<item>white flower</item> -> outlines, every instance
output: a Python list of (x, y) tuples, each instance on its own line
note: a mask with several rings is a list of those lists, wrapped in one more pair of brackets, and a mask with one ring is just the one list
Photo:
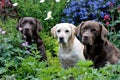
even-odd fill
[(46, 1), (44, 0), (40, 0), (40, 3), (44, 3)]
[(22, 42), (22, 46), (27, 47), (28, 46), (28, 42), (24, 42), (23, 44)]
[(60, 2), (60, 0), (55, 0), (56, 2)]
[(22, 31), (22, 28), (19, 27), (19, 31)]
[(47, 13), (47, 17), (43, 20), (53, 19), (52, 16), (52, 11), (50, 11)]
[(14, 3), (13, 6), (17, 6), (18, 4), (19, 3)]
[(70, 2), (70, 0), (65, 1), (68, 2)]
[(6, 32), (7, 31), (2, 31), (1, 34), (5, 34)]

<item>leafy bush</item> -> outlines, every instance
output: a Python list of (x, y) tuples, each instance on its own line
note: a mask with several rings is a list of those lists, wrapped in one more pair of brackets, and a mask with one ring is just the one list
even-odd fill
[[(13, 1), (18, 3), (18, 11), (19, 17), (23, 17), (28, 16), (34, 17), (40, 20), (42, 24), (43, 26), (44, 24), (43, 28), (45, 31), (49, 31), (51, 27), (53, 27), (56, 23), (60, 22), (61, 16), (62, 11), (65, 6), (66, 6), (67, 2), (66, 0), (62, 0), (59, 2), (55, 2), (55, 0), (45, 0), (45, 2), (41, 3), (40, 4), (40, 0), (30, 0), (32, 1), (26, 0), (15, 0)], [(46, 15), (50, 12), (51, 12), (51, 16), (53, 16), (49, 19), (45, 20), (45, 18), (48, 16)]]
[[(91, 67), (88, 67), (93, 63), (90, 61), (80, 61), (74, 68), (70, 68), (66, 70), (62, 69), (58, 57), (53, 57), (54, 53), (56, 56), (58, 52), (58, 45), (57, 40), (53, 38), (50, 34), (50, 29), (51, 27), (59, 22), (60, 22), (62, 9), (64, 8), (66, 3), (67, 3), (66, 0), (63, 0), (57, 3), (53, 0), (45, 0), (45, 2), (40, 4), (38, 0), (25, 1), (21, 0), (14, 0), (14, 2), (18, 2), (18, 8), (19, 16), (22, 17), (26, 16), (30, 16), (34, 17), (38, 19), (42, 22), (43, 28), (42, 32), (39, 33), (45, 44), (46, 50), (46, 52), (48, 60), (44, 62), (41, 62), (37, 59), (40, 57), (37, 51), (34, 51), (34, 44), (30, 46), (32, 51), (31, 54), (29, 54), (27, 53), (25, 48), (20, 48), (21, 43), (25, 41), (21, 40), (21, 33), (19, 33), (16, 29), (17, 19), (13, 19), (9, 18), (8, 19), (6, 22), (2, 22), (0, 19), (0, 28), (7, 32), (5, 34), (1, 34), (1, 30), (0, 33), (0, 79), (3, 80), (67, 80), (71, 78), (73, 78), (76, 80), (119, 80), (120, 78), (120, 64), (112, 65), (107, 65), (106, 67), (98, 69), (95, 69)], [(120, 44), (119, 40), (120, 36), (120, 32), (110, 32), (109, 36), (109, 40), (110, 40), (120, 48)], [(48, 11), (52, 11), (53, 12), (52, 15), (53, 19), (44, 20)], [(32, 2), (35, 1), (34, 3)], [(52, 7), (47, 7), (50, 6)]]
[[(119, 64), (115, 65), (109, 65), (103, 68), (101, 68), (98, 70), (91, 67), (88, 67), (92, 64), (91, 61), (80, 61), (76, 66), (76, 67), (66, 70), (62, 69), (59, 61), (58, 57), (52, 57), (52, 55), (54, 52), (57, 56), (58, 49), (58, 45), (57, 41), (50, 36), (49, 31), (48, 34), (45, 32), (44, 31), (40, 32), (40, 36), (41, 36), (44, 42), (46, 47), (46, 51), (48, 59), (46, 62), (39, 62), (38, 60), (38, 56), (39, 56), (36, 51), (35, 53), (33, 50), (32, 54), (34, 54), (34, 56), (27, 53), (26, 54), (26, 50), (24, 48), (22, 49), (21, 50), (20, 45), (23, 41), (21, 39), (21, 35), (15, 28), (17, 20), (13, 19), (7, 19), (9, 20), (5, 23), (0, 22), (0, 26), (2, 26), (2, 29), (6, 31), (6, 34), (2, 35), (1, 33), (0, 38), (0, 43), (1, 41), (0, 50), (0, 54), (1, 52), (0, 56), (0, 78), (3, 80), (9, 79), (7, 80), (14, 79), (20, 80), (24, 79), (27, 80), (31, 79), (33, 80), (35, 79), (40, 80), (52, 80), (50, 79), (57, 80), (68, 80), (69, 78), (73, 78), (73, 77), (78, 80), (80, 79), (83, 80), (104, 80), (108, 80), (112, 79), (113, 80), (118, 79), (118, 80), (120, 79), (119, 70), (120, 66)], [(119, 42), (116, 38), (115, 40), (115, 36), (119, 35), (120, 33), (113, 33), (110, 38), (113, 42), (119, 46), (120, 46), (120, 43), (116, 43)]]

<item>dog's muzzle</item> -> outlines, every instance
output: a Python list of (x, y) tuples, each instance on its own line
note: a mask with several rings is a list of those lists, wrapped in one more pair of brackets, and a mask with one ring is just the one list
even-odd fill
[(85, 35), (83, 36), (82, 37), (82, 43), (86, 45), (93, 45), (93, 38), (89, 35)]
[(83, 35), (82, 38), (82, 42), (85, 44), (89, 44), (90, 42), (89, 38), (90, 40), (90, 36), (88, 35)]
[(62, 37), (59, 38), (59, 43), (64, 43), (64, 38)]

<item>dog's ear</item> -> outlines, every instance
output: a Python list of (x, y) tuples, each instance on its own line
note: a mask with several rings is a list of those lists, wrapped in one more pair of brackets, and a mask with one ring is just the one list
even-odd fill
[(108, 31), (105, 27), (104, 25), (100, 24), (98, 25), (100, 26), (101, 38), (102, 40), (106, 40), (107, 34), (108, 36)]
[(37, 29), (36, 33), (37, 31), (37, 33), (41, 31), (42, 29), (42, 24), (36, 19), (35, 19), (37, 27), (36, 31)]
[(75, 30), (76, 26), (72, 24), (69, 23), (69, 25), (71, 28), (72, 32), (71, 39), (75, 39), (74, 38), (76, 34), (76, 31)]
[(58, 36), (56, 34), (57, 23), (55, 26), (51, 28), (51, 33), (54, 37)]
[(76, 27), (75, 32), (76, 30), (76, 35), (79, 40), (81, 39), (81, 29), (84, 23), (83, 21)]
[(69, 22), (69, 26), (70, 26), (72, 31), (72, 35), (76, 35), (76, 31), (75, 30), (76, 26), (70, 23)]
[(21, 31), (22, 28), (19, 27), (21, 27), (21, 23), (23, 19), (24, 18), (20, 18), (16, 26), (16, 29), (20, 31)]

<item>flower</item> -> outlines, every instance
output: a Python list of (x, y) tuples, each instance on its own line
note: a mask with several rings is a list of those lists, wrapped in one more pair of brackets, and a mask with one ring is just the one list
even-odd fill
[(113, 3), (110, 3), (110, 6), (113, 7)]
[(7, 31), (3, 31), (0, 33), (4, 35), (6, 32)]
[(40, 0), (40, 3), (44, 3), (46, 1), (44, 0)]
[(54, 19), (52, 17), (52, 11), (48, 11), (47, 16), (44, 20)]
[(22, 42), (22, 46), (27, 47), (28, 46), (28, 42), (24, 42), (23, 44)]
[(107, 21), (105, 24), (108, 25), (111, 23)]
[(60, 2), (60, 0), (55, 0), (56, 2)]
[(70, 0), (65, 1), (68, 2), (70, 2)]
[(104, 20), (110, 20), (110, 16), (109, 15), (105, 15), (104, 18)]
[[(70, 22), (68, 23), (74, 22), (75, 25), (77, 25), (81, 23), (83, 21), (90, 20), (94, 20), (98, 21), (106, 19), (105, 20), (105, 21), (102, 21), (106, 23), (106, 21), (108, 21), (110, 22), (111, 18), (110, 14), (110, 10), (108, 9), (113, 9), (111, 8), (115, 6), (114, 5), (119, 1), (111, 0), (106, 1), (104, 0), (70, 0), (70, 3), (67, 5), (63, 11), (63, 15), (61, 19), (61, 22)], [(105, 16), (107, 14), (110, 16)], [(70, 19), (72, 18), (72, 20), (68, 20)]]
[(19, 27), (19, 31), (22, 31), (22, 28)]
[(13, 6), (17, 6), (18, 4), (19, 3), (14, 3)]

